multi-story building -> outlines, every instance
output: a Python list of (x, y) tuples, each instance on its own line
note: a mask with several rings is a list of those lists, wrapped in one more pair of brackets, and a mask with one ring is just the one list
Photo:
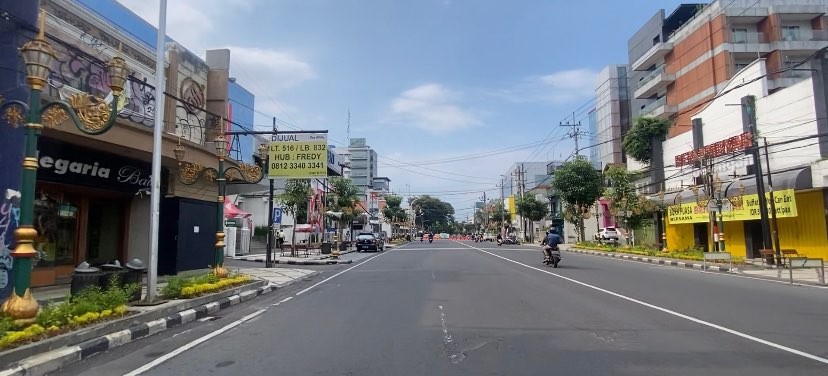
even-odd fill
[[(125, 86), (116, 125), (101, 135), (89, 136), (67, 121), (45, 128), (38, 144), (40, 168), (37, 175), (35, 209), (35, 225), (39, 235), (35, 245), (40, 257), (34, 266), (32, 281), (34, 286), (68, 282), (76, 265), (83, 261), (93, 264), (136, 258), (147, 260), (150, 210), (150, 164), (155, 111), (163, 111), (161, 212), (158, 270), (162, 274), (203, 267), (215, 261), (207, 250), (215, 245), (217, 184), (205, 180), (191, 185), (178, 184), (179, 168), (172, 149), (180, 143), (185, 149), (185, 161), (207, 166), (217, 166), (216, 148), (209, 141), (229, 126), (219, 118), (229, 118), (229, 74), (230, 56), (227, 50), (206, 51), (206, 61), (171, 40), (164, 46), (167, 68), (165, 92), (170, 94), (162, 108), (155, 109), (160, 94), (148, 83), (154, 81), (156, 37), (157, 30), (114, 0), (88, 1), (42, 0), (39, 5), (46, 11), (45, 32), (56, 53), (48, 86), (43, 89), (44, 98), (62, 98), (83, 92), (104, 98), (111, 93), (106, 84), (106, 62), (118, 53), (127, 61), (131, 77)], [(25, 99), (19, 54), (12, 50), (31, 37), (28, 31), (34, 29), (39, 2), (21, 2), (20, 9), (14, 9), (16, 16), (3, 19), (4, 33), (2, 65), (8, 69), (0, 70), (0, 81), (15, 89), (3, 93), (7, 99)], [(4, 213), (8, 213), (6, 205), (13, 205), (20, 179), (5, 180), (5, 174), (12, 176), (20, 173), (23, 127), (11, 128), (0, 119), (1, 145), (0, 168), (4, 173), (2, 181)], [(0, 229), (0, 260), (4, 258), (13, 241), (11, 225)], [(237, 156), (232, 154), (227, 160), (227, 166), (238, 166), (243, 150)], [(252, 108), (253, 102), (249, 100), (238, 100)], [(0, 224), (9, 222), (0, 218)]]
[(378, 162), (377, 153), (371, 147), (367, 145), (365, 138), (352, 138), (350, 141), (349, 151), (350, 155), (350, 177), (353, 183), (360, 191), (363, 195), (369, 189), (371, 189), (378, 170)]
[(590, 152), (595, 154), (593, 162), (603, 167), (612, 164), (626, 163), (626, 158), (621, 146), (622, 136), (630, 129), (630, 96), (628, 82), (628, 69), (626, 65), (607, 65), (598, 75), (596, 79), (596, 90), (595, 107), (589, 116), (594, 117), (595, 139), (595, 147), (591, 148)]
[[(667, 246), (671, 249), (698, 247), (722, 250), (716, 243), (723, 239), (728, 252), (749, 258), (759, 257), (759, 250), (773, 248), (772, 233), (778, 234), (778, 248), (793, 249), (806, 256), (828, 259), (828, 234), (826, 227), (826, 203), (828, 199), (828, 144), (815, 136), (828, 133), (827, 86), (824, 77), (828, 67), (828, 60), (823, 53), (809, 61), (814, 77), (805, 77), (785, 88), (778, 88), (770, 63), (763, 59), (756, 60), (741, 70), (722, 88), (720, 96), (703, 107), (692, 118), (692, 130), (664, 141), (663, 164), (669, 166), (666, 170), (666, 204), (671, 206), (667, 216)], [(771, 186), (775, 204), (776, 231), (762, 217), (759, 195)], [(757, 179), (756, 161), (746, 150), (751, 147), (754, 132), (760, 136), (760, 152), (761, 180)], [(711, 221), (717, 208), (716, 198), (722, 198), (721, 225)], [(755, 98), (755, 105), (750, 104), (749, 97)], [(750, 117), (756, 118), (755, 130)], [(686, 189), (688, 185), (695, 186), (696, 190)], [(699, 159), (705, 161), (700, 170)]]
[(671, 119), (673, 125), (670, 131), (670, 137), (690, 131), (693, 113), (723, 88), (736, 73), (758, 58), (764, 58), (771, 77), (769, 84), (770, 93), (788, 86), (807, 75), (808, 64), (801, 66), (802, 70), (774, 73), (787, 66), (801, 62), (815, 51), (828, 45), (828, 35), (825, 15), (828, 10), (828, 4), (823, 1), (801, 0), (718, 0), (708, 4), (682, 4), (666, 17), (664, 10), (658, 11), (628, 42), (631, 89), (634, 95), (632, 116), (653, 116)]

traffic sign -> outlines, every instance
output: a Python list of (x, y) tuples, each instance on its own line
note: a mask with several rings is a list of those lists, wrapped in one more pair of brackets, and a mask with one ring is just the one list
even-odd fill
[(296, 179), (307, 178), (327, 178), (328, 157), (327, 152), (327, 133), (302, 133), (300, 134), (280, 134), (274, 135), (270, 144), (268, 162), (269, 166), (268, 173), (268, 178), (292, 178)]
[(282, 220), (282, 215), (283, 211), (282, 208), (274, 208), (273, 211), (273, 223), (276, 224), (281, 224)]

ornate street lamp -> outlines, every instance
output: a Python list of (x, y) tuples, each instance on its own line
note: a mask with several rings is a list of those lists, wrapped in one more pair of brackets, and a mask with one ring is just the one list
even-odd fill
[(56, 55), (54, 50), (45, 38), (45, 12), (41, 11), (37, 38), (24, 44), (20, 50), (26, 66), (28, 84), (30, 91), (28, 103), (16, 100), (5, 102), (0, 108), (3, 117), (13, 128), (23, 124), (25, 131), (25, 152), (22, 166), (21, 183), (20, 213), (18, 227), (15, 231), (15, 247), (11, 254), (14, 259), (13, 277), (14, 283), (14, 291), (0, 308), (4, 314), (22, 322), (31, 321), (37, 313), (39, 305), (30, 292), (32, 261), (36, 254), (33, 245), (38, 233), (33, 226), (33, 214), (36, 177), (38, 165), (37, 156), (38, 140), (44, 125), (50, 128), (54, 128), (69, 120), (83, 133), (91, 135), (99, 135), (109, 130), (115, 123), (117, 116), (117, 105), (129, 70), (123, 57), (116, 56), (107, 64), (110, 86), (114, 98), (109, 105), (101, 98), (85, 93), (74, 94), (69, 99), (68, 103), (61, 100), (42, 100), (42, 91), (46, 84)]
[(221, 278), (227, 277), (228, 271), (223, 267), (224, 261), (225, 234), (223, 230), (224, 222), (224, 204), (226, 189), (226, 184), (254, 184), (263, 180), (266, 161), (267, 146), (263, 144), (258, 147), (261, 165), (240, 163), (238, 167), (234, 166), (225, 168), (224, 163), (228, 153), (227, 146), (228, 142), (222, 133), (213, 140), (218, 161), (218, 169), (184, 161), (185, 150), (180, 143), (172, 150), (179, 165), (178, 181), (186, 185), (193, 185), (203, 178), (210, 182), (216, 182), (218, 190), (216, 224), (217, 228), (216, 233), (214, 274)]
[(668, 252), (666, 232), (667, 220), (666, 222), (667, 212), (664, 199), (665, 193), (662, 189), (657, 194), (660, 200), (659, 212), (661, 213), (662, 229), (661, 237), (662, 241), (662, 252)]
[(725, 201), (729, 202), (733, 207), (738, 207), (742, 206), (745, 187), (740, 184), (738, 196), (727, 197), (727, 192), (733, 183), (731, 181), (724, 190), (722, 190), (723, 182), (717, 174), (709, 184), (709, 189), (702, 189), (705, 195), (700, 195), (698, 186), (691, 187), (696, 199), (697, 206), (702, 207), (708, 207), (711, 199), (716, 206), (718, 213), (714, 213), (713, 221), (718, 229), (718, 251), (723, 252), (726, 250), (725, 245), (725, 237), (723, 215), (723, 205)]

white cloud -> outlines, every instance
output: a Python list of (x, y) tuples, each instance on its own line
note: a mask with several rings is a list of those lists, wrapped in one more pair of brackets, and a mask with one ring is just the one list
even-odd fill
[(391, 122), (403, 123), (420, 128), (432, 133), (446, 133), (469, 128), (480, 124), (480, 120), (470, 109), (464, 108), (459, 104), (461, 97), (460, 93), (449, 90), (439, 83), (425, 84), (405, 91), (391, 101), (390, 110), (392, 117)]
[(587, 69), (575, 69), (555, 72), (550, 74), (533, 76), (527, 78), (512, 88), (496, 93), (497, 96), (516, 102), (547, 102), (555, 104), (562, 104), (595, 96), (595, 80), (598, 73)]

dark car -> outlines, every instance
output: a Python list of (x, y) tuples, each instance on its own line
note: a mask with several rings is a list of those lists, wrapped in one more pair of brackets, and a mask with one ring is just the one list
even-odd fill
[(384, 250), (384, 245), (381, 239), (378, 239), (374, 234), (370, 233), (360, 233), (356, 239), (356, 248), (358, 252), (365, 250), (372, 250), (376, 252)]

